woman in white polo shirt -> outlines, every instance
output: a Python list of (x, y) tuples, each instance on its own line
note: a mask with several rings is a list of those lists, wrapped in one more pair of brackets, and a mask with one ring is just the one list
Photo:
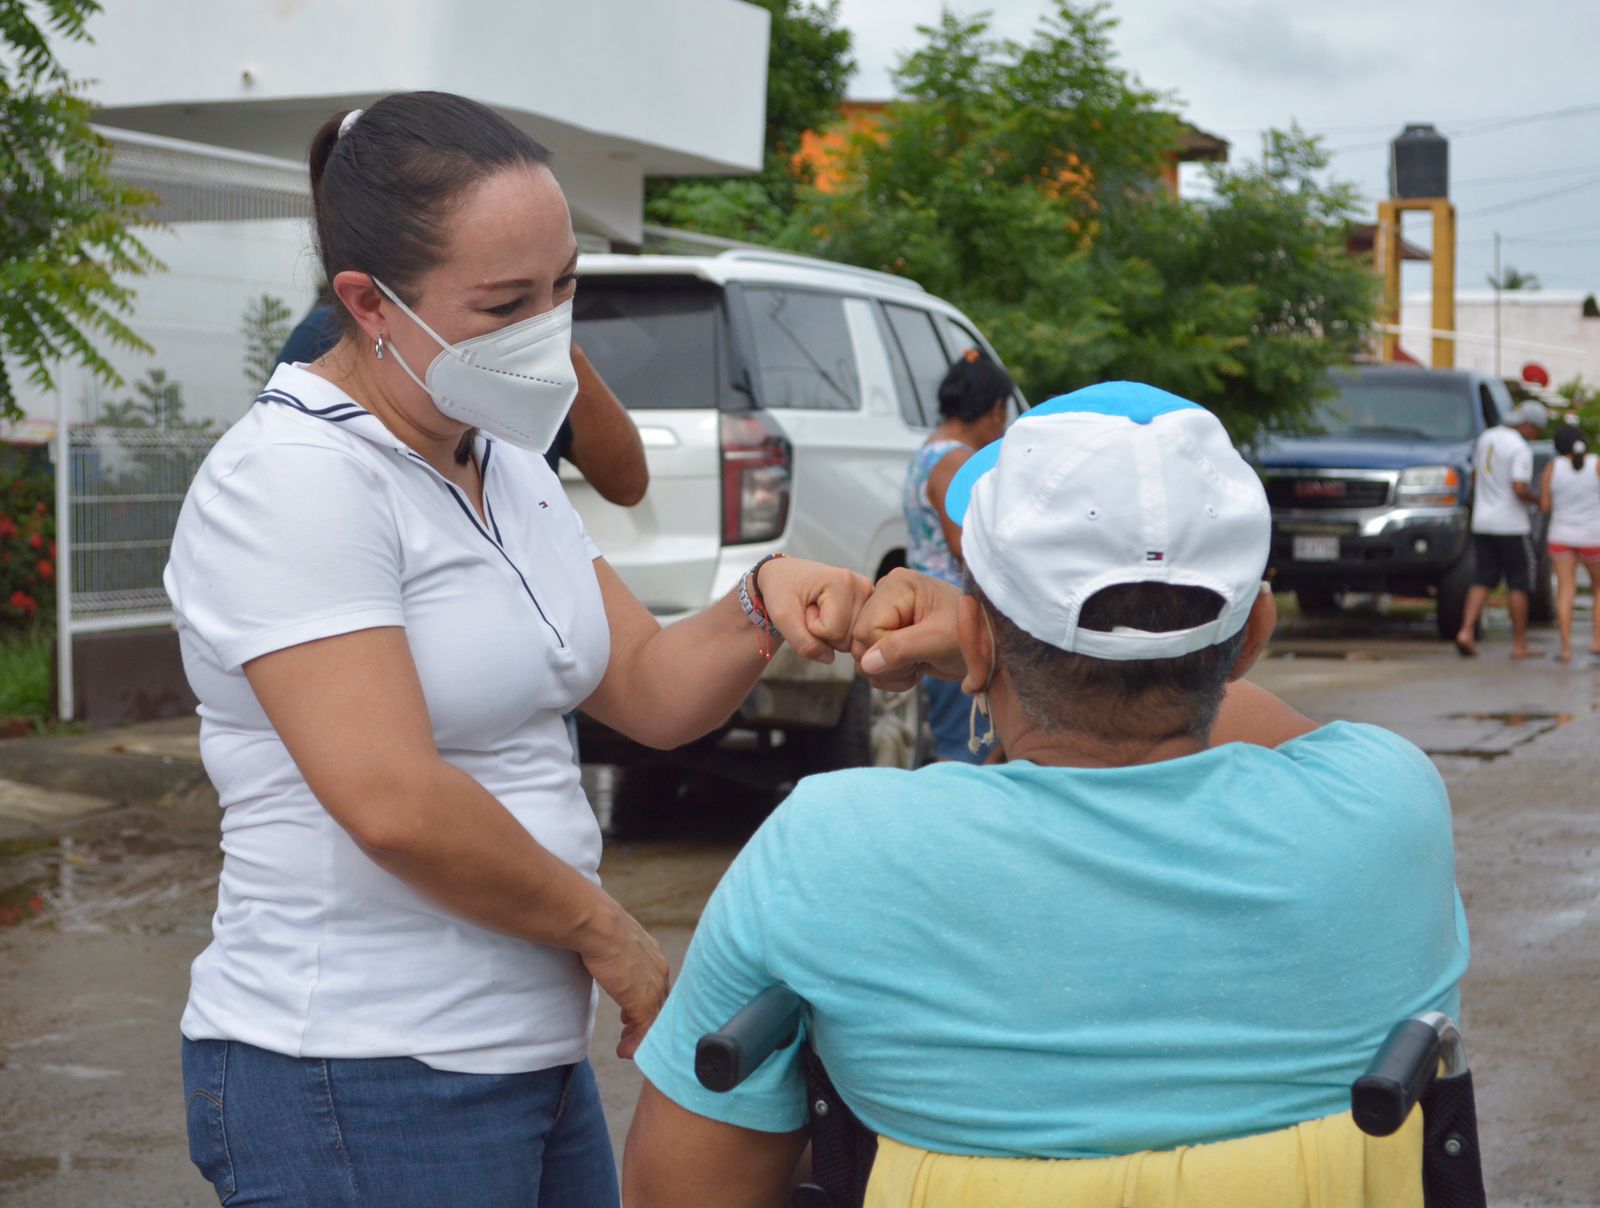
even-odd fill
[(343, 308), (344, 339), (315, 364), (280, 366), (255, 406), (216, 444), (186, 498), (166, 575), (190, 681), (201, 703), (203, 757), (221, 798), (224, 860), (212, 943), (196, 961), (182, 1026), (191, 1154), (224, 1203), (592, 1207), (617, 1202), (616, 1175), (587, 1052), (597, 984), (622, 1006), (622, 1056), (630, 1056), (665, 998), (668, 969), (653, 939), (598, 886), (601, 837), (580, 786), (561, 716), (576, 706), (633, 738), (667, 748), (704, 734), (737, 708), (785, 631), (803, 656), (831, 659), (871, 586), (856, 575), (791, 559), (761, 563), (716, 607), (663, 631), (599, 555), (541, 455), (576, 391), (568, 349), (576, 247), (565, 201), (539, 146), (487, 107), (449, 94), (413, 92), (328, 120), (311, 145), (312, 186), (321, 265)]

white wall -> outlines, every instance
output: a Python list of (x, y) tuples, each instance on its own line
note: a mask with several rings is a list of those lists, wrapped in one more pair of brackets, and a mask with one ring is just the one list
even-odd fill
[(399, 90), (438, 89), (467, 94), (528, 122), (558, 148), (581, 132), (595, 140), (594, 154), (635, 155), (647, 173), (752, 171), (761, 165), (769, 14), (741, 0), (123, 0), (106, 6), (88, 25), (95, 42), (61, 47), (61, 56), (73, 75), (95, 80), (91, 96), (107, 109), (106, 123), (299, 159), (314, 127), (343, 98), (373, 98)]
[[(1600, 384), (1600, 318), (1582, 317), (1583, 291), (1517, 290), (1500, 293), (1500, 346), (1499, 369), (1502, 376), (1518, 377), (1524, 364), (1535, 361), (1547, 368), (1554, 386), (1581, 375), (1592, 385)], [(1462, 291), (1456, 295), (1456, 328), (1465, 338), (1457, 342), (1455, 367), (1495, 373), (1495, 303), (1493, 291)], [(1423, 329), (1431, 325), (1429, 295), (1407, 293), (1402, 302), (1401, 327)], [(1426, 363), (1432, 343), (1421, 330), (1402, 334), (1402, 345)]]
[[(133, 396), (133, 383), (155, 367), (182, 385), (187, 414), (230, 424), (250, 407), (260, 383), (248, 382), (242, 362), (245, 341), (240, 327), (247, 304), (264, 292), (287, 303), (297, 320), (311, 304), (318, 278), (306, 222), (295, 220), (226, 223), (186, 223), (141, 235), (149, 250), (167, 265), (167, 271), (133, 281), (138, 294), (130, 326), (155, 349), (152, 354), (116, 351), (109, 358), (128, 382), (122, 389), (90, 382), (81, 371), (69, 366), (61, 375), (72, 422), (92, 422), (101, 404)], [(19, 382), (18, 397), (31, 419), (54, 422), (56, 397)]]

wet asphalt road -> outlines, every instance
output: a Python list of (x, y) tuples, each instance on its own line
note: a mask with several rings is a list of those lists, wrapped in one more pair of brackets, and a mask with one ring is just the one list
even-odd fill
[[(1475, 959), (1464, 989), (1465, 1032), (1478, 1086), (1480, 1119), (1493, 1204), (1594, 1208), (1600, 1201), (1600, 895), (1600, 667), (1507, 660), (1503, 615), (1474, 662), (1431, 640), (1428, 618), (1349, 615), (1286, 627), (1254, 677), (1318, 719), (1348, 718), (1388, 725), (1430, 751), (1451, 788), (1456, 820), (1458, 876), (1471, 921)], [(70, 761), (80, 792), (137, 796), (139, 803), (66, 825), (7, 825), (2, 793), (0, 855), (0, 1205), (76, 1208), (202, 1205), (215, 1202), (186, 1159), (176, 1032), (190, 961), (206, 942), (217, 874), (215, 804), (193, 760), (192, 725), (185, 723), (89, 737), (0, 744), (0, 777), (26, 781), (43, 763)], [(611, 843), (603, 870), (611, 890), (657, 933), (676, 966), (707, 894), (759, 814), (731, 794), (700, 795), (675, 809), (662, 841)], [(617, 1029), (614, 1011), (603, 1010), (592, 1049), (619, 1149), (637, 1087), (637, 1072), (611, 1055)], [(1534, 644), (1547, 657), (1554, 633), (1535, 629)]]

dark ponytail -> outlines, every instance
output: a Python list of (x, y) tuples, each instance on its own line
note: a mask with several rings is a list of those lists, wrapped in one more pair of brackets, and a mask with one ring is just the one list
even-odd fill
[[(359, 113), (345, 126), (349, 111), (330, 116), (318, 129), (309, 147), (309, 168), (317, 246), (325, 279), (331, 283), (339, 272), (351, 270), (372, 274), (410, 303), (417, 280), (440, 261), (447, 239), (446, 220), (463, 190), (512, 165), (547, 165), (550, 152), (495, 111), (465, 97), (443, 92), (411, 92), (387, 96)], [(354, 329), (354, 319), (341, 306), (338, 313), (347, 333)]]
[(994, 361), (977, 349), (968, 349), (949, 369), (937, 390), (941, 417), (966, 421), (977, 420), (990, 413), (997, 403), (1014, 393), (1014, 384), (1008, 373)]
[(1583, 468), (1587, 449), (1582, 430), (1574, 420), (1569, 418), (1557, 430), (1553, 439), (1556, 451), (1559, 455), (1568, 456), (1574, 469), (1580, 472)]

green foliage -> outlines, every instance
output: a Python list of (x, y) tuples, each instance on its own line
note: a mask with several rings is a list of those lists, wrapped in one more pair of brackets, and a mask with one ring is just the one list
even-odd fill
[(839, 25), (839, 0), (749, 0), (771, 12), (763, 170), (757, 175), (719, 180), (655, 178), (646, 183), (646, 218), (655, 223), (756, 242), (776, 242), (796, 203), (798, 187), (805, 183), (794, 168), (793, 159), (805, 131), (825, 129), (837, 116), (853, 66), (850, 32)]
[(1491, 288), (1506, 291), (1526, 290), (1535, 291), (1542, 287), (1539, 278), (1535, 274), (1524, 272), (1508, 264), (1498, 278), (1491, 273), (1485, 278)]
[(1588, 384), (1582, 376), (1578, 375), (1556, 388), (1556, 393), (1564, 399), (1568, 406), (1561, 414), (1575, 413), (1592, 450), (1600, 440), (1600, 386)]
[[(152, 198), (111, 178), (108, 144), (90, 127), (91, 107), (79, 83), (70, 79), (51, 49), (50, 39), (84, 40), (86, 20), (101, 8), (95, 0), (0, 0), (0, 211), (0, 347), (21, 366), (37, 387), (54, 388), (54, 369), (63, 360), (78, 362), (108, 384), (121, 381), (99, 347), (147, 348), (124, 322), (134, 295), (125, 280), (160, 267), (134, 234)], [(20, 416), (11, 379), (0, 363), (0, 419)]]
[(97, 424), (124, 430), (154, 430), (167, 431), (190, 430), (209, 432), (214, 424), (210, 419), (192, 420), (186, 417), (181, 384), (169, 379), (165, 371), (159, 368), (148, 370), (145, 378), (135, 383), (133, 396), (120, 401), (104, 404)]
[(803, 133), (822, 128), (836, 116), (855, 62), (850, 58), (851, 34), (839, 26), (839, 0), (825, 0), (821, 3), (804, 0), (750, 0), (771, 13), (765, 123), (765, 148), (779, 156), (797, 151)]
[(245, 340), (243, 364), (248, 386), (252, 390), (259, 390), (269, 379), (276, 366), (278, 353), (292, 329), (293, 313), (282, 300), (272, 295), (263, 293), (248, 304), (243, 316), (241, 330)]
[(41, 633), (30, 637), (0, 635), (0, 718), (31, 718), (37, 724), (46, 720), (50, 713), (50, 639)]
[(1327, 370), (1360, 352), (1378, 301), (1373, 275), (1345, 253), (1344, 227), (1357, 211), (1353, 186), (1319, 183), (1327, 159), (1298, 131), (1274, 134), (1265, 166), (1210, 170), (1211, 200), (1180, 203), (1158, 185), (1181, 127), (1163, 108), (1172, 101), (1141, 86), (1115, 64), (1105, 8), (1059, 1), (1025, 42), (993, 39), (983, 18), (963, 19), (946, 12), (938, 26), (922, 28), (927, 44), (904, 59), (897, 78), (905, 101), (892, 107), (877, 136), (856, 139), (844, 189), (827, 195), (810, 189), (780, 239), (789, 248), (906, 275), (961, 306), (981, 325), (1026, 392), (1039, 398), (1107, 379), (1132, 378), (1170, 389), (1214, 409), (1241, 443), (1306, 416)]
[(856, 134), (843, 164), (843, 186), (828, 192), (800, 184), (790, 206), (770, 190), (739, 192), (729, 184), (679, 191), (656, 211), (661, 221), (901, 274), (957, 304), (977, 321), (1028, 394), (1037, 399), (1099, 381), (1127, 377), (1173, 390), (1215, 410), (1242, 444), (1306, 418), (1328, 369), (1360, 353), (1378, 309), (1378, 286), (1370, 270), (1346, 254), (1344, 231), (1359, 207), (1352, 185), (1325, 182), (1326, 157), (1298, 130), (1272, 134), (1264, 165), (1210, 169), (1210, 200), (1179, 203), (1159, 184), (1182, 131), (1171, 98), (1145, 88), (1116, 63), (1106, 7), (1056, 0), (1029, 39), (996, 39), (986, 20), (945, 13), (898, 69), (899, 95), (876, 128)]
[[(42, 449), (0, 444), (0, 532), (0, 643), (25, 640), (53, 627), (55, 603), (55, 520), (53, 512), (54, 480)], [(0, 706), (0, 716), (9, 712)]]

